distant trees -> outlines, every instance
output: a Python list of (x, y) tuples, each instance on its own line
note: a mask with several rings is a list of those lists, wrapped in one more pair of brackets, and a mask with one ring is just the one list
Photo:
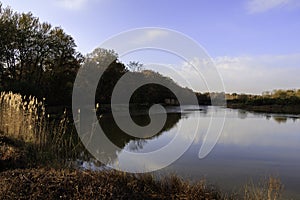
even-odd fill
[(235, 94), (227, 95), (228, 97), (227, 98), (229, 103), (242, 103), (246, 105), (296, 105), (300, 105), (300, 90), (284, 90), (278, 89), (280, 90), (275, 90), (272, 92), (266, 91), (261, 94), (263, 95), (255, 95), (239, 94)]
[(198, 103), (201, 105), (211, 105), (211, 100), (210, 93), (206, 92), (207, 93), (196, 93), (197, 99), (198, 99)]
[(3, 8), (0, 3), (0, 89), (5, 90), (9, 90), (25, 94), (30, 94), (39, 97), (46, 97), (47, 103), (54, 104), (63, 104), (70, 101), (73, 82), (80, 64), (83, 60), (83, 56), (75, 50), (76, 45), (73, 38), (65, 33), (62, 28), (56, 27), (53, 28), (49, 23), (41, 23), (38, 18), (34, 17), (31, 13), (18, 13), (14, 12), (9, 8)]
[[(130, 64), (126, 66), (118, 60), (118, 56), (113, 50), (109, 50), (98, 48), (91, 53), (86, 56), (84, 63), (82, 67), (82, 73), (85, 73), (86, 69), (94, 74), (102, 74), (99, 81), (97, 89), (95, 98), (98, 103), (103, 104), (107, 104), (111, 103), (111, 99), (112, 93), (116, 84), (119, 80), (125, 73), (130, 73), (127, 75), (133, 77), (127, 81), (126, 84), (131, 85), (135, 84), (136, 81), (142, 82), (158, 82), (163, 85), (153, 84), (148, 84), (144, 85), (136, 90), (132, 95), (130, 102), (137, 104), (142, 104), (165, 103), (167, 99), (171, 99), (176, 100), (176, 96), (174, 94), (168, 87), (177, 92), (182, 96), (186, 96), (187, 97), (194, 94), (193, 91), (186, 88), (183, 88), (176, 84), (173, 80), (158, 73), (150, 70), (142, 70), (142, 64), (138, 62), (130, 62)], [(86, 82), (82, 84), (83, 89), (88, 88), (89, 84), (89, 78), (85, 78)], [(88, 77), (90, 75), (84, 74)], [(107, 69), (104, 71), (105, 67)], [(126, 85), (123, 87), (126, 88)]]
[(143, 64), (140, 63), (135, 61), (130, 61), (128, 65), (127, 66), (129, 70), (134, 72), (138, 72), (142, 71), (143, 67)]

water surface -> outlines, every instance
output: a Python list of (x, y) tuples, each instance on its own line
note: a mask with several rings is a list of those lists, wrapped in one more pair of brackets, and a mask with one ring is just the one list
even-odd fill
[[(271, 175), (280, 178), (284, 185), (285, 190), (284, 195), (287, 198), (300, 198), (300, 121), (299, 116), (292, 115), (264, 114), (256, 114), (240, 110), (226, 109), (226, 119), (224, 127), (220, 137), (216, 145), (207, 157), (200, 159), (198, 158), (198, 154), (211, 120), (218, 120), (224, 117), (224, 108), (214, 107), (189, 107), (184, 108), (183, 114), (179, 112), (180, 108), (174, 107), (168, 109), (169, 112), (165, 126), (158, 134), (149, 137), (145, 139), (141, 139), (130, 136), (121, 131), (115, 123), (111, 115), (103, 115), (100, 119), (100, 125), (110, 140), (114, 142), (121, 150), (113, 149), (106, 155), (112, 164), (117, 164), (121, 166), (123, 162), (128, 161), (123, 151), (130, 151), (140, 153), (150, 152), (163, 147), (169, 143), (178, 132), (180, 127), (181, 132), (180, 136), (183, 143), (193, 135), (193, 131), (191, 127), (200, 120), (198, 133), (193, 143), (181, 158), (168, 167), (156, 173), (174, 172), (180, 176), (192, 180), (206, 178), (209, 182), (217, 185), (224, 190), (238, 190), (250, 180), (256, 182)], [(133, 115), (133, 119), (137, 124), (146, 125), (149, 121), (149, 117), (143, 114)], [(133, 169), (137, 163), (132, 163)]]

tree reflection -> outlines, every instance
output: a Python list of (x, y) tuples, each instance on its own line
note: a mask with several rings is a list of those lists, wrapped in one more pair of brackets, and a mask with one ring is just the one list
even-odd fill
[(273, 116), (273, 118), (276, 122), (280, 124), (281, 123), (286, 123), (288, 118), (284, 116)]
[[(171, 129), (178, 123), (181, 118), (181, 113), (168, 113), (166, 122), (161, 130), (157, 134), (153, 135), (150, 133), (144, 132), (140, 133), (141, 138), (134, 137), (126, 133), (120, 129), (114, 120), (111, 113), (107, 113), (100, 116), (98, 120), (94, 120), (94, 124), (99, 122), (100, 126), (106, 137), (100, 135), (97, 129), (90, 128), (84, 131), (84, 138), (87, 150), (93, 149), (93, 152), (92, 152), (88, 153), (89, 157), (85, 155), (86, 160), (94, 161), (94, 156), (104, 164), (113, 164), (117, 159), (118, 155), (120, 151), (124, 150), (126, 144), (130, 151), (136, 151), (142, 149), (147, 142), (147, 140), (155, 138), (160, 136), (166, 131)], [(141, 126), (147, 125), (150, 121), (149, 116), (144, 114), (139, 113), (131, 116), (134, 122)], [(110, 145), (107, 141), (109, 140), (115, 145)], [(91, 127), (95, 126), (92, 123)], [(82, 120), (88, 120), (83, 118)], [(127, 115), (123, 117), (128, 117)], [(91, 153), (94, 155), (92, 157)]]
[(246, 119), (248, 114), (247, 111), (243, 110), (238, 110), (238, 118), (242, 119)]
[[(122, 149), (132, 140), (137, 141), (135, 147), (130, 147), (133, 149), (141, 149), (145, 143), (147, 139), (140, 139), (143, 138), (151, 139), (155, 137), (159, 137), (162, 133), (169, 130), (175, 126), (181, 118), (181, 114), (179, 113), (170, 113), (168, 114), (167, 115), (167, 119), (165, 124), (161, 131), (156, 134), (156, 135), (148, 137), (146, 136), (151, 134), (144, 132), (145, 133), (140, 133), (141, 138), (134, 137), (122, 131), (115, 122), (111, 114), (108, 114), (100, 118), (99, 121), (100, 125), (104, 132), (107, 137), (117, 146)], [(148, 115), (133, 115), (131, 116), (133, 120), (133, 121), (137, 123), (138, 125), (143, 126), (147, 125), (150, 121), (150, 119)]]

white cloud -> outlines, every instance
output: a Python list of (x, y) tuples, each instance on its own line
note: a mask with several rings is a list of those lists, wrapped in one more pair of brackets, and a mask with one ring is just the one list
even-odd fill
[(151, 44), (151, 43), (163, 41), (165, 37), (169, 35), (168, 31), (167, 31), (163, 29), (155, 29), (145, 30), (141, 29), (141, 31), (137, 31), (137, 33), (134, 40), (136, 44)]
[(168, 35), (168, 32), (164, 30), (156, 29), (158, 30), (149, 30), (146, 32), (146, 36), (147, 38), (152, 40), (157, 38), (160, 37), (164, 37)]
[(60, 6), (67, 9), (72, 10), (79, 10), (83, 8), (89, 1), (90, 0), (56, 0), (59, 6)]
[(299, 6), (299, 2), (295, 0), (248, 0), (246, 7), (247, 11), (251, 14), (258, 13), (260, 13), (268, 11), (272, 9), (286, 7)]
[[(217, 69), (225, 86), (225, 91), (229, 93), (237, 92), (240, 93), (247, 93), (260, 94), (264, 91), (271, 91), (275, 89), (296, 89), (300, 88), (300, 81), (299, 77), (300, 71), (300, 52), (299, 54), (281, 55), (248, 56), (232, 57), (220, 57), (213, 59)], [(198, 91), (203, 92), (209, 91), (207, 85), (211, 91), (220, 91), (220, 81), (213, 69), (213, 65), (209, 65), (205, 62), (197, 60), (192, 60), (191, 62), (194, 66), (198, 66), (198, 72), (193, 66), (183, 62), (180, 66), (175, 67), (171, 65), (168, 67), (164, 67), (161, 65), (146, 66), (146, 68), (152, 69), (170, 77), (182, 86), (186, 86)], [(172, 68), (173, 70), (167, 69)]]
[(292, 54), (290, 55), (272, 55), (260, 56), (228, 57), (220, 57), (215, 59), (215, 61), (217, 68), (223, 79), (227, 92), (252, 93), (259, 94), (264, 91), (269, 91), (275, 89), (291, 89), (300, 87), (300, 81), (299, 77), (300, 71), (300, 54)]
[(223, 83), (213, 62), (206, 58), (201, 59), (196, 57), (188, 62), (184, 61), (179, 63), (176, 65), (168, 64), (148, 63), (144, 64), (145, 69), (150, 69), (158, 72), (173, 79), (177, 83), (182, 86), (190, 88), (196, 91), (212, 91), (210, 92), (216, 91), (220, 92), (224, 91)]

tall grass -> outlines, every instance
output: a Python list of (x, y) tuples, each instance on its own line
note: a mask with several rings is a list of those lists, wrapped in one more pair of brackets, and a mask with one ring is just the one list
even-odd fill
[(27, 98), (22, 96), (18, 94), (14, 94), (11, 92), (8, 93), (2, 92), (0, 96), (0, 130), (6, 135), (14, 138), (23, 140), (26, 142), (37, 144), (41, 148), (46, 142), (46, 136), (45, 134), (46, 130), (45, 108), (43, 102), (39, 102), (35, 97), (30, 96)]
[(279, 178), (273, 177), (269, 177), (269, 178), (263, 181), (258, 185), (253, 184), (252, 182), (246, 185), (244, 191), (244, 199), (247, 200), (278, 200), (280, 197), (282, 193), (283, 189), (283, 185), (280, 180)]
[(6, 136), (12, 138), (24, 141), (31, 149), (31, 151), (35, 156), (40, 155), (34, 159), (42, 158), (43, 159), (64, 159), (72, 157), (75, 157), (76, 151), (80, 143), (72, 123), (67, 116), (66, 110), (63, 115), (58, 119), (51, 119), (50, 115), (46, 114), (45, 106), (43, 101), (40, 101), (36, 98), (32, 96), (26, 97), (19, 94), (15, 94), (11, 92), (2, 92), (0, 96), (0, 132)]

